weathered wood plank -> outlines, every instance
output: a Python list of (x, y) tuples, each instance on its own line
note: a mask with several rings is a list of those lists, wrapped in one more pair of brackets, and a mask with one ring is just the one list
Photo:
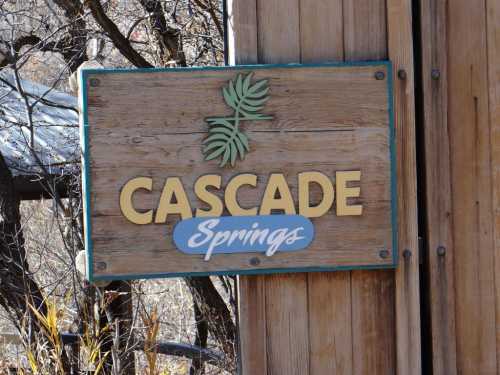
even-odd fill
[[(89, 78), (99, 78), (100, 86), (92, 88), (88, 99), (90, 111), (95, 112), (88, 118), (92, 134), (99, 136), (113, 136), (119, 123), (121, 132), (130, 132), (130, 136), (185, 133), (206, 131), (205, 117), (229, 115), (231, 111), (223, 100), (221, 89), (238, 73), (247, 74), (248, 70), (235, 71), (229, 70), (201, 71), (197, 74), (190, 72), (156, 72), (148, 73), (148, 79), (144, 79), (146, 73), (127, 73), (126, 78), (121, 74), (97, 74)], [(274, 121), (263, 121), (246, 126), (250, 129), (261, 130), (318, 130), (347, 129), (357, 126), (365, 126), (387, 128), (387, 97), (386, 82), (373, 79), (374, 73), (379, 70), (385, 70), (383, 66), (345, 67), (339, 68), (331, 67), (294, 69), (285, 68), (254, 70), (254, 80), (269, 79), (270, 98), (265, 107), (265, 112), (276, 117)], [(169, 117), (165, 114), (178, 112), (178, 108), (183, 108), (182, 116)], [(148, 112), (124, 110), (124, 108), (139, 108), (148, 107)], [(305, 117), (304, 104), (311, 106), (316, 111), (308, 111)], [(98, 128), (94, 134), (93, 124), (99, 124)], [(114, 100), (119, 95), (120, 101)], [(208, 94), (200, 96), (200, 92)]]
[[(252, 173), (263, 174), (274, 168), (265, 165), (282, 168), (287, 175), (296, 178), (294, 167), (328, 169), (328, 175), (334, 178), (333, 171), (349, 168), (362, 168), (366, 165), (370, 168), (385, 168), (389, 164), (388, 157), (389, 142), (387, 129), (371, 128), (364, 128), (337, 132), (337, 131), (264, 132), (247, 130), (251, 150), (243, 161), (239, 161), (238, 167)], [(220, 168), (217, 161), (203, 162), (203, 156), (200, 151), (201, 143), (208, 133), (204, 131), (197, 133), (172, 135), (168, 133), (164, 134), (139, 136), (132, 134), (117, 138), (95, 136), (90, 147), (90, 152), (96, 156), (91, 159), (93, 169), (100, 171), (116, 168), (120, 163), (138, 171), (142, 170), (155, 176), (179, 175), (188, 169), (192, 172), (219, 173), (224, 170)], [(377, 174), (362, 176), (373, 181), (386, 179), (390, 175), (390, 170), (382, 170)], [(128, 148), (134, 150), (126, 155), (122, 152)], [(113, 156), (102, 158), (104, 151)], [(301, 156), (303, 160), (290, 160)], [(225, 173), (225, 177), (229, 178), (231, 174)], [(179, 159), (185, 161), (179, 164)], [(96, 178), (101, 177), (96, 173)], [(127, 176), (115, 176), (118, 178)]]
[[(266, 307), (266, 325), (268, 334), (267, 355), (268, 375), (274, 375), (284, 373), (301, 374), (295, 370), (303, 369), (303, 374), (308, 374), (309, 356), (309, 344), (304, 345), (304, 335), (307, 335), (307, 274), (297, 274), (293, 275), (260, 276), (265, 284), (266, 292), (266, 298), (246, 301), (260, 309), (262, 304)], [(289, 1), (285, 0), (257, 0), (258, 48), (258, 57), (259, 63), (279, 63), (300, 62), (300, 35), (299, 4), (298, 0)], [(300, 340), (295, 347), (290, 347), (291, 343), (286, 341), (286, 337), (295, 337)], [(270, 327), (282, 327), (289, 332), (285, 337), (284, 332), (275, 329), (269, 331)], [(290, 301), (285, 300), (294, 295), (298, 297), (297, 302), (290, 305)], [(283, 296), (284, 299), (273, 301), (274, 296)], [(294, 369), (289, 367), (293, 360)], [(300, 360), (304, 363), (298, 364), (296, 360)], [(289, 318), (281, 319), (282, 315)], [(290, 371), (284, 371), (287, 367)], [(273, 291), (280, 294), (273, 294)]]
[(305, 63), (309, 63), (331, 61), (340, 61), (344, 60), (343, 41), (343, 4), (342, 0), (321, 1), (313, 0), (300, 0), (300, 38), (301, 62)]
[[(314, 262), (320, 264), (324, 267), (354, 266), (360, 264), (358, 263), (385, 266), (391, 261), (379, 257), (379, 251), (367, 250), (356, 252), (356, 261), (352, 261), (353, 251), (340, 249), (335, 252), (335, 261), (331, 260), (330, 247), (317, 248), (314, 253), (297, 255), (289, 253), (278, 253), (271, 257), (248, 253), (228, 254), (223, 257), (212, 257), (209, 262), (203, 261), (203, 256), (199, 255), (187, 257), (175, 249), (166, 238), (164, 248), (160, 250), (147, 244), (140, 244), (134, 248), (139, 255), (132, 258), (126, 247), (122, 246), (122, 243), (130, 243), (133, 237), (126, 239), (122, 242), (114, 235), (116, 227), (129, 228), (126, 221), (120, 217), (107, 217), (95, 218), (95, 226), (108, 226), (109, 230), (103, 229), (94, 243), (96, 247), (100, 246), (108, 249), (104, 252), (94, 253), (95, 262), (106, 262), (108, 268), (99, 271), (99, 275), (121, 275), (129, 273), (135, 275), (151, 274), (184, 272), (188, 269), (192, 272), (212, 272), (218, 269), (227, 269), (236, 270), (255, 269), (255, 265), (251, 265), (251, 260), (255, 258), (260, 260), (259, 266), (262, 270), (269, 269), (282, 268), (284, 263), (288, 267), (303, 268)], [(164, 236), (172, 226), (151, 225), (148, 229), (152, 236)], [(354, 242), (359, 232), (355, 231), (347, 234), (347, 239)], [(319, 226), (317, 231), (325, 231), (330, 229)], [(110, 245), (110, 241), (119, 246)]]
[(427, 291), (423, 291), (428, 299), (430, 307), (430, 335), (432, 342), (432, 368), (435, 374), (456, 374), (455, 302), (454, 285), (454, 255), (452, 218), (450, 162), (450, 149), (448, 128), (447, 103), (448, 99), (447, 86), (447, 3), (431, 0), (423, 0), (420, 5), (421, 23), (421, 33), (420, 37), (422, 49), (421, 58), (423, 101), (423, 127), (425, 159), (425, 209), (426, 222), (424, 242), (425, 246), (429, 287)]
[(251, 64), (256, 64), (258, 60), (257, 55), (257, 0), (251, 0), (241, 1), (239, 0), (227, 0), (227, 17), (228, 61), (230, 65)]
[(413, 44), (412, 31), (412, 5), (410, 0), (387, 0), (387, 17), (388, 51), (389, 57), (393, 63), (394, 73), (394, 102), (397, 157), (398, 195), (398, 240), (400, 255), (399, 266), (396, 270), (396, 336), (397, 370), (398, 374), (412, 374), (417, 375), (421, 373), (420, 307), (419, 302), (419, 261), (417, 215), (416, 150), (414, 92)]
[(258, 28), (257, 32), (258, 42), (258, 62), (266, 64), (271, 63), (296, 63), (300, 62), (300, 30), (299, 7), (299, 0), (257, 0), (257, 22)]
[[(308, 293), (310, 360), (309, 375), (335, 374), (352, 374), (352, 361), (353, 357), (352, 346), (351, 289), (351, 272), (340, 272), (338, 273), (311, 273), (307, 275)], [(343, 4), (341, 0), (331, 1), (301, 0), (300, 5), (301, 57), (303, 62), (314, 62), (338, 60), (344, 60), (343, 9)]]
[(337, 374), (353, 374), (352, 330), (350, 272), (333, 272), (331, 273), (312, 273), (308, 275), (309, 332), (310, 350), (310, 375)]
[(265, 305), (266, 309), (266, 326), (267, 338), (268, 374), (273, 375), (285, 374), (298, 375), (308, 374), (310, 365), (309, 350), (309, 334), (307, 300), (307, 278), (305, 274), (298, 273), (286, 275), (273, 275), (265, 277), (266, 289)]
[[(370, 328), (366, 334), (363, 330), (358, 329), (350, 341), (346, 335), (342, 341), (343, 335), (340, 330), (342, 322), (333, 321), (331, 331), (335, 338), (341, 339), (343, 348), (351, 342), (356, 351), (357, 347), (355, 343), (359, 344), (359, 356), (351, 360), (350, 366), (346, 365), (346, 372), (363, 373), (372, 374), (372, 367), (378, 373), (386, 374), (395, 372), (395, 346), (394, 339), (395, 335), (394, 298), (394, 272), (355, 272), (351, 273), (356, 280), (352, 288), (352, 294), (356, 301), (351, 304), (345, 292), (350, 291), (348, 273), (344, 274), (345, 279), (334, 282), (328, 281), (336, 294), (343, 295), (337, 307), (341, 309), (351, 306), (353, 310), (357, 312), (350, 328), (361, 327), (364, 321)], [(348, 26), (344, 26), (344, 33), (349, 33), (351, 38), (344, 36), (346, 43), (346, 60), (387, 58), (386, 12), (385, 1), (372, 3), (366, 5), (361, 2), (345, 1), (344, 8), (345, 20), (356, 18), (356, 21), (346, 21)], [(309, 322), (312, 322), (311, 317), (318, 313), (320, 306), (310, 302), (317, 299), (315, 295), (309, 295)], [(288, 13), (282, 11), (277, 13), (267, 12), (268, 18), (281, 24), (281, 16)], [(320, 371), (340, 365), (340, 361), (334, 359), (323, 367), (319, 363)], [(385, 350), (378, 350), (378, 344), (373, 340), (374, 334), (379, 336), (386, 345)], [(308, 276), (308, 283), (316, 276), (318, 285), (327, 283), (321, 279), (324, 275), (318, 274)], [(310, 348), (320, 342), (315, 334), (310, 331)], [(375, 315), (380, 319), (369, 319), (374, 305), (382, 307)], [(315, 56), (309, 56), (301, 46), (302, 58), (317, 61)], [(293, 36), (288, 46), (292, 45), (292, 51), (297, 51), (297, 39)], [(277, 1), (265, 5), (266, 10), (275, 9)], [(284, 60), (263, 59), (258, 62), (267, 62), (284, 61)], [(272, 25), (273, 30), (287, 30), (283, 27)], [(329, 310), (321, 319), (331, 315), (333, 311)], [(293, 56), (287, 61), (298, 61), (297, 56)], [(368, 19), (374, 15), (377, 20), (372, 23)], [(377, 39), (374, 43), (370, 38), (373, 33)], [(280, 46), (271, 46), (271, 51), (277, 50)], [(347, 350), (343, 351), (341, 358), (346, 358)], [(399, 144), (398, 147), (406, 148), (408, 144)], [(418, 304), (418, 295), (412, 294)], [(380, 16), (385, 20), (379, 25)], [(261, 36), (260, 42), (269, 36)], [(301, 25), (308, 23), (302, 18)], [(300, 36), (301, 41), (307, 40), (304, 36)], [(259, 44), (259, 50), (263, 51), (264, 47)], [(286, 38), (282, 35), (275, 40)], [(258, 57), (266, 57), (262, 52)], [(416, 216), (410, 226), (415, 224)], [(354, 29), (360, 34), (355, 36)], [(331, 341), (327, 341), (326, 345), (331, 345)], [(340, 371), (345, 367), (336, 367)], [(337, 50), (331, 54), (339, 54)], [(259, 303), (267, 303), (261, 299)], [(291, 29), (295, 28), (292, 21)], [(321, 327), (320, 323), (314, 329)], [(308, 6), (318, 5), (319, 2)], [(326, 354), (321, 354), (324, 359)], [(398, 373), (404, 374), (404, 370)], [(347, 56), (349, 51), (351, 57)], [(383, 38), (378, 37), (383, 34)], [(326, 53), (322, 51), (317, 53)]]
[[(241, 370), (243, 375), (252, 374), (267, 374), (267, 343), (268, 335), (266, 327), (266, 278), (261, 276), (243, 276), (238, 278), (238, 295), (239, 309), (238, 313), (239, 325), (240, 350)], [(259, 303), (253, 304), (254, 300)]]
[(491, 134), (492, 156), (492, 174), (494, 190), (493, 193), (493, 204), (495, 220), (495, 242), (494, 246), (495, 266), (495, 273), (496, 327), (496, 342), (497, 374), (500, 374), (500, 254), (500, 212), (497, 207), (500, 207), (500, 91), (500, 2), (493, 0), (486, 1), (488, 54), (489, 103)]
[(387, 58), (387, 41), (386, 0), (380, 0), (370, 1), (362, 0), (343, 0), (344, 30), (344, 42), (345, 58), (347, 61), (366, 60), (378, 60)]
[[(240, 370), (243, 375), (263, 375), (268, 374), (266, 315), (266, 293), (265, 276), (240, 276), (237, 280), (237, 286), (239, 309), (238, 320), (240, 351)], [(231, 64), (247, 64), (258, 63), (258, 47), (257, 0), (232, 0), (227, 3), (227, 11), (231, 16), (232, 22), (227, 32), (231, 34), (249, 34), (244, 38), (238, 38), (236, 42), (228, 45)]]
[[(353, 373), (360, 374), (386, 374), (395, 372), (394, 340), (395, 336), (394, 297), (394, 273), (389, 271), (353, 271), (351, 276), (352, 290), (352, 334), (353, 356)], [(386, 59), (387, 53), (386, 12), (385, 14), (386, 0), (368, 1), (345, 1), (344, 2), (344, 30), (345, 60), (363, 60)], [(387, 306), (387, 310), (375, 310), (375, 306)], [(373, 337), (378, 337), (379, 343)]]
[(394, 277), (392, 272), (363, 272), (357, 271), (352, 273), (352, 318), (353, 374), (379, 375), (392, 374), (396, 373), (395, 354), (396, 349), (394, 319)]
[(490, 126), (489, 119), (487, 53), (487, 45), (485, 25), (486, 17), (485, 3), (479, 4), (464, 0), (453, 2), (453, 6), (448, 8), (448, 60), (454, 62), (448, 65), (448, 114), (451, 150), (451, 162), (455, 273), (457, 357), (458, 373), (466, 375), (473, 374), (492, 374), (497, 372), (496, 352), (492, 349), (496, 344), (494, 258), (494, 229), (493, 225)]

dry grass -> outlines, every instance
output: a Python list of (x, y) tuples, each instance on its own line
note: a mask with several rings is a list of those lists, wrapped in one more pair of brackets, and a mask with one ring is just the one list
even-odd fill
[[(75, 305), (74, 269), (71, 257), (64, 248), (59, 224), (54, 218), (51, 201), (33, 201), (22, 203), (23, 226), (30, 266), (35, 273), (37, 282), (43, 287), (44, 294), (50, 299), (49, 317), (41, 317), (54, 341), (54, 347), (61, 347), (55, 336), (56, 330), (68, 331), (74, 322), (76, 312)], [(193, 301), (190, 293), (182, 279), (145, 280), (133, 282), (134, 318), (134, 331), (150, 343), (154, 341), (169, 341), (194, 344), (196, 329), (193, 310)], [(171, 356), (166, 356), (146, 351), (136, 351), (136, 366), (139, 374), (189, 374), (190, 360)], [(34, 369), (35, 354), (26, 353), (21, 346), (0, 341), (0, 373), (10, 366)], [(98, 369), (100, 359), (93, 357), (93, 351), (99, 344), (95, 338), (83, 336), (82, 342), (85, 349), (82, 353), (83, 363), (87, 363), (89, 368)], [(15, 328), (7, 319), (4, 311), (0, 311), (0, 334), (15, 333)], [(206, 365), (206, 374), (228, 374), (218, 368)], [(212, 279), (224, 297), (224, 291), (216, 278)], [(44, 353), (44, 355), (54, 355), (58, 353)], [(209, 341), (209, 347), (214, 344)]]

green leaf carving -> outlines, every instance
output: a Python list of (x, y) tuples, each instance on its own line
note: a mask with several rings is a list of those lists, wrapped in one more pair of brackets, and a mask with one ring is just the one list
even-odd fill
[(233, 111), (232, 116), (207, 118), (206, 120), (209, 127), (209, 136), (203, 140), (204, 147), (203, 152), (206, 160), (210, 160), (220, 157), (221, 161), (220, 166), (223, 167), (229, 162), (231, 166), (235, 166), (238, 154), (242, 161), (246, 154), (250, 150), (248, 137), (242, 131), (239, 127), (242, 121), (252, 121), (273, 120), (272, 116), (266, 115), (259, 113), (264, 107), (269, 98), (268, 94), (269, 88), (267, 84), (269, 80), (261, 80), (256, 82), (252, 82), (253, 73), (251, 72), (245, 76), (238, 74), (235, 79), (228, 82), (227, 86), (222, 88), (222, 95), (225, 102)]

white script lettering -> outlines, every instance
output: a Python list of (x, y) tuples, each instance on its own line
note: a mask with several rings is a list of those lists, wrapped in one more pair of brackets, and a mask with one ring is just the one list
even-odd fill
[(268, 246), (264, 254), (269, 257), (275, 254), (283, 244), (291, 245), (305, 237), (300, 236), (300, 232), (304, 230), (304, 227), (298, 227), (291, 230), (290, 228), (279, 228), (271, 231), (269, 228), (259, 228), (259, 223), (253, 223), (248, 229), (226, 230), (216, 230), (217, 225), (220, 223), (220, 219), (208, 219), (199, 224), (197, 228), (198, 232), (192, 235), (188, 241), (188, 246), (192, 248), (200, 247), (209, 244), (204, 259), (205, 261), (209, 261), (215, 249), (224, 246), (230, 246), (237, 249), (238, 245), (243, 247), (247, 245), (252, 246), (256, 244)]

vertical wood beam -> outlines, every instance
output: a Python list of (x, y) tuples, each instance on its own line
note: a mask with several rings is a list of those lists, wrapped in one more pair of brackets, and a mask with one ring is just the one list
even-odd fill
[[(239, 283), (240, 301), (240, 336), (242, 351), (242, 370), (244, 374), (280, 373), (286, 369), (289, 374), (306, 374), (309, 366), (309, 357), (307, 305), (307, 281), (306, 274), (291, 275), (261, 276), (240, 277)], [(249, 10), (251, 16), (255, 8), (256, 19), (250, 16), (252, 27), (247, 20), (246, 30), (255, 34), (257, 43), (253, 44), (254, 37), (246, 37), (250, 45), (244, 45), (245, 40), (237, 39), (234, 44), (234, 61), (241, 63), (256, 62), (243, 60), (256, 56), (259, 63), (300, 62), (299, 10), (298, 0), (291, 3), (277, 0), (261, 1), (250, 0), (238, 11)], [(233, 20), (244, 18), (245, 14), (236, 14), (237, 8), (229, 6)], [(239, 48), (243, 48), (243, 55), (239, 58)], [(290, 337), (299, 340), (301, 344), (291, 341)], [(233, 27), (237, 29), (238, 25), (236, 22)], [(286, 301), (293, 301), (292, 305)]]
[[(308, 374), (338, 373), (379, 374), (394, 373), (396, 367), (395, 310), (407, 312), (407, 309), (395, 307), (395, 280), (393, 271), (358, 271), (350, 272), (240, 277), (240, 319), (243, 374), (293, 373)], [(387, 10), (385, 0), (369, 2), (359, 0), (347, 1), (302, 0), (298, 1), (272, 0), (239, 0), (245, 3), (240, 9), (249, 9), (250, 15), (245, 21), (245, 30), (255, 30), (256, 44), (253, 36), (233, 39), (234, 56), (232, 61), (238, 63), (254, 62), (254, 55), (259, 63), (305, 62), (346, 59), (353, 60), (387, 58)], [(410, 307), (418, 320), (418, 294), (411, 289), (418, 277), (406, 272), (408, 282), (399, 285), (407, 289), (399, 294), (407, 297), (400, 303), (407, 303), (408, 299), (415, 298)], [(404, 232), (409, 238), (414, 232), (416, 241), (416, 212), (406, 209), (403, 213), (415, 215), (404, 222)], [(412, 359), (420, 356), (419, 348), (403, 342), (403, 348), (413, 350), (411, 363), (417, 366), (407, 374), (416, 373), (421, 365)], [(410, 158), (404, 163), (405, 184), (416, 183), (411, 178), (410, 163), (415, 160)], [(401, 140), (401, 149), (413, 150), (411, 133)], [(231, 20), (245, 17), (230, 14), (237, 6), (235, 0), (229, 10)], [(286, 338), (293, 337), (301, 342), (293, 348)], [(406, 190), (402, 189), (406, 199), (417, 199)], [(238, 43), (244, 43), (245, 38), (249, 39), (248, 45), (238, 47)], [(242, 59), (237, 56), (239, 47), (243, 48)], [(408, 340), (409, 335), (399, 335), (400, 339)], [(291, 358), (294, 367), (284, 361)], [(237, 32), (238, 24), (233, 22), (233, 27)], [(399, 355), (407, 354), (399, 350)], [(255, 21), (252, 13), (255, 8)]]
[[(239, 312), (238, 321), (240, 346), (240, 369), (243, 374), (267, 374), (267, 342), (266, 319), (266, 285), (265, 278), (261, 276), (243, 276), (238, 278), (238, 308)], [(227, 22), (229, 63), (233, 65), (254, 64), (258, 63), (257, 40), (258, 33), (257, 14), (257, 0), (227, 0), (227, 7), (228, 17)]]
[(394, 271), (351, 271), (352, 284), (352, 332), (353, 354), (352, 364), (353, 374), (374, 375), (396, 374), (395, 342)]
[[(386, 374), (395, 372), (395, 349), (394, 282), (394, 271), (385, 270), (375, 271), (351, 271), (352, 293), (352, 315), (353, 369), (353, 373), (360, 374)], [(346, 61), (387, 59), (387, 27), (386, 0), (381, 0), (366, 1), (362, 0), (344, 0), (344, 41), (345, 57)]]
[(427, 350), (432, 350), (432, 367), (435, 374), (456, 374), (455, 300), (454, 287), (454, 257), (451, 191), (450, 160), (450, 151), (447, 109), (447, 53), (446, 2), (434, 0), (421, 0), (420, 6), (421, 22), (421, 56), (423, 109), (423, 130), (425, 161), (423, 168), (425, 169), (425, 234), (426, 256), (428, 271), (427, 275), (429, 286), (428, 295), (430, 307), (430, 331), (432, 347)]
[(353, 374), (353, 357), (351, 291), (350, 272), (330, 273), (308, 273), (309, 336), (310, 348), (310, 375), (335, 374)]
[(228, 59), (230, 65), (253, 64), (258, 63), (257, 54), (257, 0), (248, 0), (244, 1), (238, 0), (225, 0), (227, 3), (227, 23)]
[(386, 0), (380, 0), (368, 1), (364, 0), (344, 0), (344, 28), (345, 50), (345, 56), (347, 61), (387, 59), (387, 41)]
[[(307, 278), (305, 273), (296, 273), (298, 274), (261, 276), (266, 280), (266, 317), (267, 339), (268, 374), (285, 374), (298, 375), (309, 374), (310, 359), (309, 354), (309, 336), (307, 300)], [(251, 373), (255, 373), (253, 369)]]
[[(338, 272), (334, 273), (311, 273), (307, 275), (309, 324), (310, 362), (309, 375), (333, 374), (351, 374), (353, 369), (352, 358), (353, 358), (351, 304), (351, 279), (350, 272)], [(305, 63), (329, 61), (344, 61), (343, 6), (343, 0), (324, 1), (310, 0), (300, 0), (301, 61)]]
[(416, 149), (414, 94), (413, 42), (412, 33), (412, 7), (411, 0), (387, 0), (388, 42), (388, 49), (389, 57), (393, 63), (394, 75), (394, 106), (397, 158), (398, 194), (398, 229), (399, 263), (396, 272), (396, 322), (397, 374), (421, 374), (421, 357), (419, 287), (419, 265), (417, 211), (416, 166)]
[(495, 0), (488, 0), (486, 3), (487, 25), (488, 70), (489, 88), (489, 104), (491, 131), (492, 165), (493, 193), (493, 205), (495, 218), (494, 227), (495, 234), (494, 238), (495, 276), (496, 334), (496, 349), (497, 375), (500, 375), (500, 212), (497, 207), (500, 207), (500, 2)]
[(488, 79), (488, 64), (485, 2), (473, 2), (465, 0), (456, 0), (448, 8), (448, 124), (450, 135), (451, 182), (452, 190), (454, 257), (455, 276), (457, 361), (458, 373), (466, 375), (479, 374), (493, 374), (497, 372), (496, 345), (495, 293), (494, 266), (494, 239), (491, 161), (491, 126), (489, 114)]
[(267, 64), (272, 63), (296, 63), (300, 62), (300, 29), (299, 6), (299, 0), (257, 0), (258, 45), (258, 59), (259, 63)]
[[(283, 373), (300, 375), (308, 373), (309, 361), (308, 325), (307, 306), (307, 277), (305, 273), (297, 274), (265, 276), (257, 276), (264, 281), (265, 298), (257, 301), (247, 301), (251, 304), (265, 304), (265, 321), (267, 337), (266, 349), (267, 363), (267, 370), (269, 374), (276, 374)], [(257, 0), (257, 54), (259, 63), (279, 63), (300, 62), (300, 34), (299, 1), (269, 0)], [(257, 374), (253, 368), (246, 368), (246, 373)]]
[(266, 318), (266, 281), (264, 277), (260, 276), (240, 276), (238, 280), (239, 324), (240, 354), (242, 374), (267, 374), (267, 341)]
[(309, 63), (331, 61), (344, 61), (344, 49), (343, 0), (322, 1), (312, 0), (300, 0), (300, 35), (301, 63)]

